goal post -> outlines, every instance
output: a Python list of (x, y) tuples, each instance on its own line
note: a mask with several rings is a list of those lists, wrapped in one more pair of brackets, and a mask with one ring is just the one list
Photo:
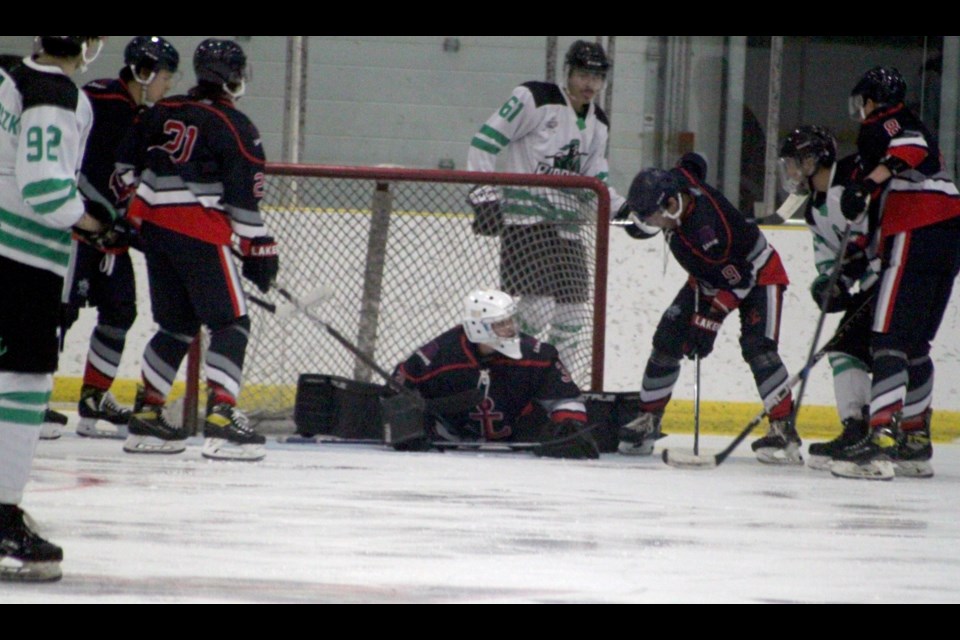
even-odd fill
[[(602, 391), (610, 206), (609, 190), (599, 179), (580, 176), (534, 175), (401, 168), (268, 164), (262, 211), (268, 231), (277, 239), (280, 255), (279, 285), (297, 296), (323, 285), (333, 294), (314, 310), (319, 318), (352, 341), (366, 355), (388, 371), (427, 341), (460, 322), (463, 297), (477, 287), (502, 288), (528, 302), (536, 299), (544, 308), (523, 311), (540, 317), (528, 325), (542, 341), (562, 342), (561, 354), (574, 379), (584, 391)], [(284, 419), (292, 416), (298, 377), (307, 373), (327, 374), (365, 382), (383, 382), (364, 364), (335, 341), (315, 322), (300, 313), (273, 315), (252, 304), (248, 306), (252, 327), (244, 367), (240, 406), (253, 418)], [(481, 184), (493, 187), (500, 196), (507, 231), (493, 235), (476, 233), (467, 194)], [(202, 393), (203, 366), (187, 367), (197, 379), (187, 380), (187, 407)], [(512, 251), (511, 282), (501, 280), (501, 258)], [(191, 353), (191, 360), (202, 359), (203, 348)], [(261, 297), (283, 302), (274, 291)]]

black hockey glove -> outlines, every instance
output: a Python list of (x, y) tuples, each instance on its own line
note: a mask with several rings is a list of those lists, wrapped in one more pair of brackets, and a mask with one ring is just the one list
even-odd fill
[(468, 203), (474, 211), (474, 218), (472, 222), (472, 230), (476, 235), (489, 236), (499, 236), (503, 229), (504, 221), (499, 194), (495, 188), (489, 185), (481, 185), (471, 190), (467, 197)]
[(841, 211), (845, 218), (852, 221), (857, 219), (865, 212), (870, 196), (877, 189), (878, 184), (869, 178), (861, 182), (848, 185), (845, 189), (841, 197)]
[(544, 444), (535, 450), (536, 455), (542, 457), (574, 459), (599, 459), (599, 449), (590, 429), (583, 423), (573, 420), (565, 420), (558, 423), (551, 422), (545, 429), (541, 440)]
[(830, 283), (830, 275), (826, 274), (820, 274), (813, 282), (810, 289), (813, 299), (818, 308), (823, 309), (826, 300), (826, 313), (832, 313), (845, 311), (850, 303), (851, 297), (849, 293), (840, 283), (836, 283), (831, 291), (829, 287)]
[(277, 244), (271, 236), (262, 236), (250, 239), (242, 238), (240, 244), (242, 264), (242, 275), (257, 286), (264, 293), (268, 292), (276, 277), (279, 269), (279, 260)]
[(691, 318), (683, 348), (683, 353), (687, 358), (692, 359), (696, 357), (705, 358), (712, 352), (718, 331), (722, 325), (725, 315), (712, 308), (703, 314), (695, 313)]

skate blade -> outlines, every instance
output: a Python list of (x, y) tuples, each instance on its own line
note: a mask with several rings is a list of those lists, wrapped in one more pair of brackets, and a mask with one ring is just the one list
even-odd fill
[(118, 425), (113, 429), (107, 429), (97, 428), (97, 419), (81, 419), (76, 429), (77, 435), (85, 438), (98, 439), (102, 439), (125, 440), (130, 436), (126, 425)]
[(759, 462), (770, 465), (787, 466), (796, 466), (805, 464), (802, 457), (798, 450), (774, 448), (761, 448), (754, 451)]
[(895, 470), (892, 462), (885, 460), (881, 460), (860, 464), (855, 462), (839, 461), (834, 461), (831, 466), (831, 473), (836, 477), (852, 479), (879, 480), (886, 481), (892, 480), (895, 476)]
[(47, 425), (41, 425), (40, 438), (42, 440), (56, 440), (61, 437), (62, 433), (59, 427)]
[(262, 460), (266, 455), (264, 445), (257, 444), (241, 445), (234, 443), (224, 439), (214, 438), (206, 438), (201, 453), (202, 457), (213, 460), (254, 462)]
[(896, 461), (894, 470), (896, 477), (917, 478), (931, 478), (935, 475), (932, 466), (928, 461)]
[(62, 577), (61, 563), (57, 561), (47, 562), (21, 562), (7, 558), (0, 565), (0, 581), (17, 582), (27, 582), (34, 583), (59, 581)]
[(184, 441), (176, 440), (170, 441), (148, 436), (141, 436), (131, 435), (126, 438), (123, 448), (124, 452), (135, 454), (160, 454), (165, 455), (182, 453), (186, 449), (186, 445)]
[(828, 456), (808, 455), (807, 462), (807, 466), (811, 469), (821, 471), (831, 471), (832, 459)]

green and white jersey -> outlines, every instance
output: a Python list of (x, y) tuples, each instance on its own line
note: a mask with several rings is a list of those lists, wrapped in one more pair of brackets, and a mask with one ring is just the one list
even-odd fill
[[(841, 211), (840, 199), (853, 171), (854, 158), (846, 157), (835, 164), (831, 176), (830, 186), (826, 194), (810, 201), (806, 214), (806, 222), (813, 236), (814, 258), (817, 274), (828, 276), (832, 274), (847, 222)], [(863, 216), (861, 221), (851, 223), (850, 247), (857, 247), (862, 250), (866, 258), (857, 277), (841, 276), (841, 280), (848, 290), (858, 283), (861, 291), (867, 290), (877, 281), (881, 265), (878, 255), (878, 238), (876, 234), (871, 235), (868, 226), (868, 216)], [(847, 256), (854, 252), (848, 249)]]
[(0, 61), (0, 254), (15, 261), (65, 276), (71, 249), (71, 228), (84, 214), (84, 206), (77, 188), (77, 179), (93, 118), (91, 103), (70, 78), (57, 67), (39, 65), (31, 59), (5, 56)]
[[(577, 115), (563, 90), (556, 83), (528, 82), (517, 87), (502, 108), (489, 119), (471, 141), (467, 161), (468, 171), (496, 172), (498, 157), (502, 157), (499, 170), (503, 172), (548, 175), (577, 175), (595, 177), (607, 184), (609, 176), (606, 149), (609, 136), (609, 123), (602, 109), (591, 102), (584, 118)], [(532, 224), (541, 220), (560, 221), (578, 217), (585, 211), (595, 211), (595, 202), (584, 202), (584, 194), (565, 194), (546, 189), (505, 187), (503, 191), (503, 208), (506, 224)], [(611, 212), (616, 212), (626, 200), (610, 188)]]

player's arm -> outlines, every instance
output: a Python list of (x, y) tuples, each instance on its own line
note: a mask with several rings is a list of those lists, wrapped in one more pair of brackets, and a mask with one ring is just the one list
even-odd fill
[(471, 140), (467, 158), (467, 171), (491, 172), (495, 171), (497, 157), (512, 141), (524, 136), (535, 128), (536, 105), (531, 91), (522, 85), (515, 88), (510, 97), (481, 127)]

